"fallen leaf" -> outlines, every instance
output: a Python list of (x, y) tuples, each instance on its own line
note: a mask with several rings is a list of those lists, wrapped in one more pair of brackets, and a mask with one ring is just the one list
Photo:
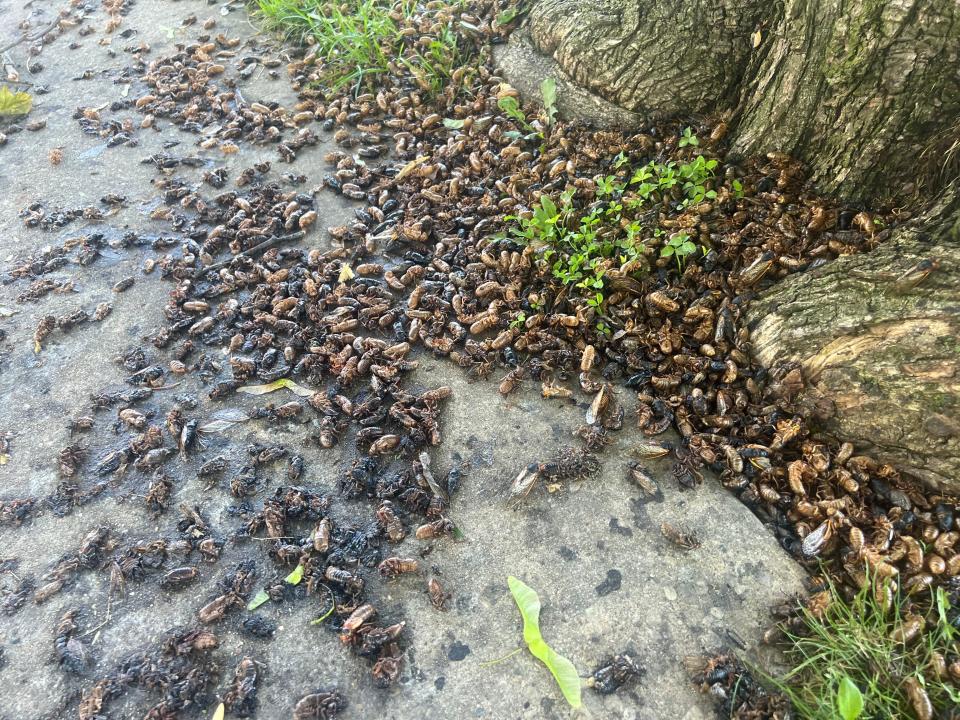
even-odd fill
[(752, 46), (755, 50), (761, 43), (762, 39), (762, 35), (759, 29), (751, 35)]
[(248, 420), (249, 418), (247, 411), (241, 408), (231, 407), (226, 407), (218, 410), (211, 414), (211, 419), (216, 420), (225, 420), (235, 422), (240, 422)]
[(224, 420), (214, 420), (197, 427), (197, 432), (205, 434), (208, 434), (224, 432), (238, 423)]
[(444, 118), (443, 123), (444, 126), (449, 129), (462, 129), (464, 125), (464, 119)]
[(209, 421), (201, 425), (197, 429), (199, 433), (213, 433), (222, 432), (239, 423), (245, 422), (250, 419), (249, 415), (243, 410), (239, 408), (225, 408), (213, 413)]
[(581, 685), (579, 676), (573, 664), (566, 658), (558, 654), (543, 640), (539, 626), (540, 601), (536, 592), (516, 577), (509, 576), (508, 585), (520, 611), (524, 623), (523, 630), (524, 639), (532, 655), (544, 663), (553, 675), (565, 698), (572, 708), (581, 708)]
[(289, 389), (299, 396), (304, 397), (309, 397), (315, 394), (314, 391), (302, 386), (287, 378), (282, 378), (273, 382), (260, 385), (241, 386), (236, 391), (254, 395), (261, 395), (269, 393), (281, 388), (285, 388)]
[(248, 604), (247, 607), (247, 611), (252, 611), (259, 607), (270, 599), (270, 597), (265, 590), (260, 590)]
[(344, 263), (339, 273), (338, 282), (342, 284), (354, 278), (355, 275), (352, 269), (348, 263)]
[(296, 567), (284, 580), (287, 584), (298, 585), (302, 581), (304, 572), (304, 568), (302, 564), (298, 564)]
[(224, 720), (225, 716), (225, 704), (220, 702), (215, 710), (211, 720)]
[(26, 92), (12, 92), (7, 85), (0, 87), (0, 116), (24, 115), (28, 113), (32, 106), (32, 98), (30, 94)]

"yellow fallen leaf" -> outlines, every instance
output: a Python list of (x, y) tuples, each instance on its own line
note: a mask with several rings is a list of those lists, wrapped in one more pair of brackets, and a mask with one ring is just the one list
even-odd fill
[(211, 720), (224, 720), (225, 716), (225, 704), (220, 702), (215, 710)]
[(759, 29), (751, 35), (752, 46), (755, 50), (761, 43), (762, 39), (762, 35)]
[(354, 278), (355, 274), (349, 264), (344, 263), (339, 273), (338, 282), (342, 284)]
[(12, 92), (8, 86), (4, 85), (0, 90), (0, 116), (9, 115), (23, 115), (28, 113), (32, 106), (32, 98), (30, 94), (26, 92)]

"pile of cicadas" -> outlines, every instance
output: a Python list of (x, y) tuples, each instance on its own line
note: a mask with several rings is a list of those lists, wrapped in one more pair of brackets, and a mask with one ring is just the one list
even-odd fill
[[(916, 599), (927, 589), (960, 574), (960, 510), (955, 499), (928, 492), (850, 445), (818, 440), (812, 431), (830, 410), (806, 395), (799, 366), (762, 367), (753, 360), (745, 310), (753, 295), (781, 278), (872, 247), (890, 233), (867, 210), (839, 205), (816, 194), (799, 163), (779, 153), (724, 166), (722, 154), (723, 124), (699, 134), (710, 139), (692, 152), (679, 147), (679, 127), (635, 133), (595, 131), (573, 123), (550, 125), (533, 103), (524, 109), (539, 135), (532, 137), (499, 107), (504, 96), (515, 94), (488, 66), (479, 66), (471, 93), (448, 97), (442, 115), (413, 85), (316, 101), (314, 111), (339, 128), (333, 138), (343, 149), (328, 154), (327, 188), (361, 202), (353, 222), (329, 230), (359, 268), (407, 301), (401, 317), (389, 319), (407, 342), (446, 357), (478, 378), (501, 372), (500, 391), (506, 395), (527, 382), (536, 382), (545, 399), (573, 397), (579, 388), (592, 401), (587, 426), (576, 431), (585, 446), (524, 468), (512, 483), (512, 495), (522, 498), (538, 483), (589, 474), (609, 432), (633, 418), (644, 439), (626, 472), (648, 497), (657, 497), (660, 489), (643, 462), (672, 455), (677, 484), (691, 489), (711, 470), (773, 529), (784, 548), (806, 563), (830, 558), (838, 578), (856, 588), (876, 574)], [(539, 198), (569, 192), (574, 219), (591, 207), (630, 198), (603, 199), (597, 190), (606, 175), (622, 178), (651, 161), (679, 166), (697, 153), (720, 160), (709, 198), (693, 206), (674, 193), (636, 219), (655, 223), (664, 233), (646, 244), (641, 262), (606, 265), (603, 302), (588, 303), (589, 296), (558, 279), (542, 248), (521, 241), (511, 231), (536, 208)], [(680, 265), (661, 252), (671, 232), (684, 231), (703, 250)], [(309, 60), (289, 67), (296, 84), (305, 85), (312, 78)], [(671, 445), (652, 439), (671, 428), (680, 435), (680, 444)], [(693, 537), (679, 530), (665, 533), (692, 548)], [(384, 143), (392, 144), (392, 158), (377, 163)], [(491, 39), (501, 31), (484, 25)], [(627, 231), (613, 226), (610, 236)]]
[[(858, 586), (877, 574), (912, 596), (960, 574), (960, 513), (955, 500), (923, 492), (888, 466), (811, 434), (825, 409), (805, 396), (798, 366), (761, 367), (752, 358), (745, 309), (756, 292), (787, 275), (872, 246), (887, 234), (867, 211), (835, 204), (812, 191), (800, 164), (778, 153), (725, 166), (722, 153), (724, 126), (697, 129), (702, 145), (682, 148), (679, 127), (650, 128), (643, 132), (596, 131), (576, 123), (551, 122), (532, 105), (524, 106), (532, 133), (501, 109), (502, 99), (517, 95), (493, 70), (485, 49), (455, 74), (447, 91), (433, 98), (413, 73), (399, 65), (379, 89), (325, 93), (314, 86), (322, 60), (308, 54), (287, 68), (302, 100), (293, 108), (249, 101), (224, 77), (235, 42), (209, 37), (139, 67), (149, 91), (134, 102), (148, 128), (167, 122), (197, 135), (197, 149), (233, 154), (241, 143), (271, 143), (288, 163), (326, 131), (336, 143), (322, 187), (306, 192), (303, 175), (278, 175), (263, 161), (231, 177), (225, 168), (205, 169), (198, 179), (185, 174), (207, 163), (197, 156), (152, 155), (161, 202), (150, 217), (168, 222), (178, 241), (154, 246), (166, 255), (143, 266), (176, 283), (148, 352), (137, 348), (117, 354), (129, 387), (98, 394), (70, 431), (82, 433), (108, 415), (120, 439), (97, 452), (75, 439), (57, 458), (63, 482), (45, 504), (63, 512), (96, 496), (115, 478), (138, 477), (150, 513), (165, 513), (176, 485), (165, 464), (196, 459), (208, 488), (220, 484), (238, 500), (242, 537), (263, 534), (268, 557), (285, 572), (299, 565), (307, 592), (328, 593), (342, 641), (372, 661), (377, 681), (389, 684), (401, 671), (403, 622), (380, 625), (364, 593), (372, 571), (385, 580), (421, 571), (418, 561), (384, 551), (409, 533), (424, 541), (457, 533), (448, 506), (464, 470), (456, 464), (444, 475), (431, 468), (428, 450), (441, 444), (441, 411), (450, 388), (412, 389), (406, 378), (424, 352), (444, 357), (475, 377), (500, 376), (499, 391), (506, 395), (531, 382), (548, 401), (580, 396), (590, 401), (580, 443), (523, 469), (512, 484), (513, 497), (596, 473), (610, 433), (631, 427), (641, 434), (626, 474), (651, 501), (662, 496), (646, 462), (670, 456), (677, 485), (694, 489), (711, 470), (771, 527), (785, 548), (803, 561), (830, 559), (841, 580)], [(598, 188), (610, 176), (623, 180), (652, 161), (677, 167), (700, 154), (720, 162), (700, 202), (686, 203), (680, 187), (603, 231), (615, 239), (633, 222), (658, 228), (629, 263), (606, 258), (602, 300), (557, 276), (550, 257), (512, 232), (543, 198), (567, 193), (572, 218), (630, 197), (605, 198)], [(307, 441), (323, 448), (352, 443), (358, 458), (340, 475), (341, 494), (371, 500), (371, 517), (351, 524), (333, 524), (329, 499), (303, 486), (304, 458), (282, 445), (251, 444), (241, 462), (204, 455), (204, 435), (232, 422), (303, 425)], [(465, 32), (464, 47), (498, 41), (508, 32), (494, 22), (500, 3), (476, 2), (404, 21), (403, 37), (429, 36), (443, 27)], [(192, 582), (191, 563), (151, 567), (158, 549), (133, 544), (110, 563), (114, 585), (157, 571), (170, 589)], [(357, 202), (354, 221), (330, 229), (332, 249), (296, 244), (318, 221), (314, 193), (323, 189)], [(242, 606), (254, 588), (249, 567), (227, 576), (198, 619), (213, 623)], [(209, 410), (245, 390), (290, 380), (296, 396), (209, 418)], [(182, 541), (204, 558), (218, 555), (221, 542), (198, 511), (182, 506)], [(188, 643), (182, 654), (150, 656), (169, 667), (169, 686), (193, 694), (207, 681), (188, 672), (197, 647)], [(21, 262), (16, 276), (34, 282), (24, 300), (56, 290), (40, 277), (64, 261), (60, 250)], [(336, 693), (317, 692), (300, 700), (296, 717), (328, 717), (343, 705)], [(43, 584), (59, 591), (79, 570), (105, 566), (76, 556), (55, 567)], [(682, 230), (701, 249), (681, 263), (663, 253), (669, 235)], [(77, 215), (32, 205), (23, 214), (27, 224), (58, 226)], [(0, 521), (21, 522), (41, 501), (26, 498), (0, 503)], [(104, 680), (83, 701), (89, 718), (120, 688)], [(237, 669), (236, 703), (243, 704), (258, 674), (254, 663)], [(695, 550), (696, 534), (668, 524), (660, 532), (681, 548)], [(443, 609), (448, 595), (433, 575), (426, 584), (433, 605)], [(633, 667), (616, 663), (597, 682), (639, 674)], [(278, 574), (264, 590), (277, 602), (290, 591)], [(160, 393), (190, 376), (203, 392)], [(255, 505), (251, 497), (264, 496), (278, 467), (288, 482)], [(61, 645), (70, 650), (76, 617), (61, 621)], [(59, 326), (58, 318), (42, 319), (37, 343)], [(91, 237), (80, 252), (97, 253), (99, 242)], [(655, 439), (672, 428), (680, 442)], [(38, 591), (24, 586), (14, 604)]]

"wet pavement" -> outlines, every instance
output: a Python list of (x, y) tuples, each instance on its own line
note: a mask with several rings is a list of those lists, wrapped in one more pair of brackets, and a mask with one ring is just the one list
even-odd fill
[[(444, 473), (460, 457), (470, 469), (450, 511), (464, 537), (439, 541), (416, 574), (385, 583), (369, 573), (369, 594), (385, 620), (407, 622), (406, 664), (400, 682), (388, 691), (376, 688), (367, 667), (327, 627), (309, 624), (324, 608), (316, 595), (255, 610), (279, 624), (273, 641), (250, 639), (237, 630), (249, 612), (238, 610), (213, 627), (221, 642), (211, 655), (220, 672), (209, 704), (184, 717), (208, 717), (228, 687), (237, 661), (248, 654), (265, 667), (256, 718), (289, 718), (298, 698), (317, 689), (338, 689), (348, 702), (341, 718), (546, 718), (571, 715), (547, 671), (525, 652), (489, 665), (521, 645), (521, 624), (505, 578), (516, 574), (541, 594), (543, 636), (586, 676), (606, 657), (628, 649), (647, 670), (638, 685), (604, 698), (585, 690), (584, 715), (600, 718), (709, 717), (709, 703), (689, 684), (682, 658), (739, 642), (755, 650), (772, 604), (800, 590), (803, 573), (742, 503), (710, 479), (695, 491), (680, 492), (665, 463), (649, 465), (664, 491), (662, 501), (649, 500), (626, 477), (627, 450), (640, 434), (628, 426), (602, 454), (603, 469), (597, 476), (550, 493), (540, 486), (518, 507), (507, 500), (509, 483), (523, 467), (575, 442), (571, 431), (582, 422), (589, 400), (544, 400), (530, 381), (506, 398), (496, 392), (497, 381), (470, 381), (453, 364), (424, 354), (409, 386), (419, 390), (448, 384), (454, 392), (443, 413), (443, 444), (431, 451), (434, 471)], [(280, 162), (274, 147), (242, 145), (232, 156), (196, 148), (197, 138), (158, 118), (155, 129), (139, 129), (141, 117), (133, 108), (111, 111), (110, 104), (143, 94), (135, 72), (125, 74), (134, 47), (149, 44), (148, 61), (200, 36), (207, 17), (217, 24), (209, 31), (252, 41), (256, 33), (242, 6), (194, 2), (150, 3), (140, 0), (108, 35), (106, 10), (99, 6), (31, 59), (26, 43), (8, 51), (23, 80), (46, 86), (25, 123), (46, 119), (46, 128), (12, 134), (0, 151), (0, 260), (4, 269), (45, 247), (97, 231), (116, 244), (129, 231), (143, 237), (172, 236), (169, 226), (148, 216), (158, 204), (155, 166), (141, 161), (162, 150), (206, 158), (205, 168), (178, 168), (177, 175), (198, 183), (202, 171), (224, 166), (232, 182), (242, 169), (267, 158), (275, 173), (303, 173), (306, 189), (320, 186), (328, 142), (302, 151), (291, 166)], [(278, 424), (248, 422), (211, 437), (205, 450), (165, 468), (175, 481), (170, 510), (154, 519), (142, 501), (150, 478), (134, 474), (63, 518), (48, 510), (21, 526), (0, 525), (0, 587), (6, 593), (27, 577), (39, 578), (100, 524), (122, 543), (175, 535), (180, 503), (199, 506), (226, 545), (218, 563), (200, 563), (200, 580), (181, 591), (161, 590), (157, 574), (112, 593), (109, 571), (79, 571), (74, 582), (42, 605), (29, 600), (0, 624), (0, 718), (76, 718), (79, 697), (129, 653), (152, 645), (176, 626), (196, 625), (196, 610), (217, 594), (214, 584), (242, 559), (254, 559), (263, 580), (276, 573), (257, 539), (229, 540), (241, 523), (230, 511), (235, 502), (224, 483), (211, 487), (196, 475), (197, 466), (219, 454), (238, 467), (250, 442), (283, 443), (304, 456), (306, 469), (300, 485), (333, 495), (335, 520), (372, 519), (371, 505), (337, 498), (337, 479), (354, 458), (351, 443), (326, 451), (307, 441), (311, 420)], [(57, 452), (74, 440), (96, 452), (117, 441), (112, 410), (100, 411), (94, 431), (71, 439), (67, 421), (89, 412), (91, 394), (122, 387), (126, 373), (112, 358), (131, 347), (144, 345), (160, 363), (170, 359), (142, 339), (163, 325), (163, 308), (172, 285), (141, 268), (163, 251), (115, 248), (88, 265), (69, 264), (46, 277), (71, 286), (35, 301), (17, 302), (30, 283), (20, 279), (1, 286), (0, 431), (11, 433), (8, 463), (0, 467), (0, 499), (50, 495), (58, 485)], [(26, 228), (17, 213), (38, 200), (48, 208), (94, 205), (109, 192), (127, 196), (126, 206), (100, 223), (82, 220), (48, 231)], [(92, 655), (80, 676), (64, 673), (54, 658), (54, 626), (73, 607)], [(40, 317), (93, 308), (104, 301), (114, 306), (106, 320), (52, 333), (35, 354), (32, 335)], [(58, 3), (1, 1), (0, 46), (17, 38), (17, 22), (29, 17), (34, 28), (52, 21)], [(79, 107), (100, 108), (101, 118), (132, 119), (134, 147), (83, 134), (73, 112)], [(282, 64), (273, 71), (263, 66), (239, 84), (246, 99), (294, 103)], [(321, 191), (315, 196), (320, 217), (303, 246), (328, 248), (325, 228), (343, 223), (354, 211), (343, 199)], [(140, 690), (128, 692), (105, 708), (108, 718), (141, 717), (157, 699)], [(663, 521), (697, 531), (703, 546), (687, 553), (670, 544), (659, 532)], [(198, 394), (201, 418), (221, 409), (190, 374), (180, 387), (160, 392)], [(432, 574), (453, 594), (446, 613), (434, 609), (425, 590)], [(284, 59), (260, 39), (260, 45), (241, 45), (237, 54)], [(408, 536), (396, 554), (414, 557), (426, 544)], [(253, 500), (261, 500), (285, 480), (278, 470)], [(119, 294), (111, 288), (129, 276), (133, 286)], [(252, 406), (257, 398), (229, 399), (230, 406)], [(61, 147), (64, 159), (54, 166), (48, 154)], [(230, 76), (237, 61), (225, 60)], [(193, 14), (199, 22), (181, 26)]]

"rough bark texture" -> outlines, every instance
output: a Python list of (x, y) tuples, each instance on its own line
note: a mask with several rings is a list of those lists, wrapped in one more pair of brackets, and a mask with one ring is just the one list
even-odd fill
[[(779, 2), (678, 0), (664, 4), (641, 0), (538, 0), (532, 7), (526, 32), (513, 37), (502, 64), (508, 79), (532, 95), (544, 74), (555, 74), (628, 112), (589, 112), (585, 118), (595, 123), (622, 124), (640, 118), (722, 113), (729, 120), (732, 155), (747, 155), (778, 150), (803, 159), (821, 190), (864, 203), (922, 206), (922, 198), (941, 198), (921, 219), (870, 253), (843, 258), (817, 271), (788, 278), (756, 301), (751, 312), (757, 358), (766, 364), (793, 359), (802, 362), (811, 391), (833, 401), (835, 412), (825, 425), (826, 431), (848, 439), (938, 487), (960, 493), (960, 193), (956, 179), (960, 171), (960, 6), (956, 0), (783, 0)], [(915, 287), (903, 274), (919, 263), (934, 260), (940, 265)]]
[(784, 3), (783, 12), (761, 39), (762, 65), (742, 99), (732, 150), (745, 154), (779, 150), (802, 158), (809, 164), (813, 177), (823, 191), (857, 199), (908, 198), (923, 184), (926, 190), (936, 189), (943, 152), (960, 134), (960, 6), (953, 0), (795, 0)]
[(651, 117), (728, 112), (733, 116), (732, 151), (745, 154), (780, 150), (804, 159), (823, 190), (856, 199), (909, 198), (921, 185), (935, 187), (941, 172), (943, 151), (960, 137), (960, 6), (953, 0), (786, 0), (781, 3), (728, 0), (655, 3), (644, 0), (539, 0), (530, 11), (529, 34), (535, 48), (551, 57), (574, 82), (628, 110)]
[[(756, 357), (767, 366), (786, 360), (800, 361), (810, 392), (834, 404), (835, 414), (824, 422), (824, 430), (880, 457), (943, 491), (960, 492), (960, 190), (951, 189), (937, 206), (914, 226), (897, 231), (891, 239), (868, 254), (841, 258), (818, 270), (789, 277), (752, 304), (748, 315)], [(940, 264), (926, 276), (914, 267), (930, 260)]]
[(768, 12), (769, 0), (685, 0), (681, 2), (648, 2), (636, 0), (540, 0), (531, 11), (529, 30), (534, 43), (542, 52), (552, 56), (574, 81), (626, 109), (652, 117), (708, 112), (738, 96), (743, 74), (752, 51), (749, 36)]

